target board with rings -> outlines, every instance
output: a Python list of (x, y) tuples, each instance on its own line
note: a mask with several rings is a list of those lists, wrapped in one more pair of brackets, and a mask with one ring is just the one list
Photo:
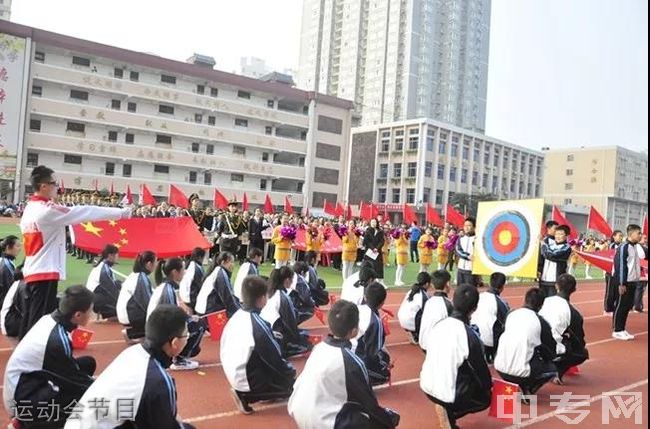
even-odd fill
[(480, 202), (478, 208), (473, 274), (489, 275), (495, 272), (501, 272), (509, 276), (514, 276), (524, 278), (535, 278), (537, 274), (537, 261), (539, 253), (539, 245), (537, 237), (543, 219), (543, 200), (517, 200), (513, 201)]

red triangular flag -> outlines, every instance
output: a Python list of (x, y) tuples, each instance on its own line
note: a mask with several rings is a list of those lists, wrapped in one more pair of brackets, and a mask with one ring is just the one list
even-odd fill
[(87, 346), (91, 340), (94, 333), (93, 331), (88, 330), (81, 328), (77, 328), (71, 332), (72, 347), (76, 350), (84, 350)]
[(264, 209), (264, 213), (267, 214), (272, 214), (274, 213), (274, 209), (273, 204), (269, 195), (267, 193), (265, 197)]
[(286, 214), (292, 215), (294, 212), (293, 208), (289, 200), (288, 196), (285, 196), (284, 205), (284, 210)]
[(643, 234), (647, 236), (648, 234), (648, 214), (646, 213), (644, 217), (642, 229), (643, 230)]
[(552, 212), (552, 219), (559, 223), (561, 225), (565, 225), (569, 227), (571, 231), (569, 235), (569, 239), (578, 239), (578, 231), (568, 220), (562, 213), (557, 206), (554, 205)]
[(214, 191), (213, 203), (215, 208), (218, 209), (223, 210), (227, 209), (228, 204), (228, 200), (227, 199), (221, 192), (216, 189)]
[(243, 197), (242, 206), (242, 210), (244, 211), (248, 211), (249, 209), (249, 203), (247, 195), (247, 193), (244, 193)]
[(346, 220), (350, 220), (353, 219), (353, 214), (352, 209), (350, 204), (348, 202), (346, 212)]
[(341, 203), (337, 203), (335, 211), (335, 216), (337, 217), (344, 216), (345, 212), (345, 209)]
[(384, 313), (391, 317), (389, 318), (394, 318), (395, 316), (394, 312), (391, 311), (386, 309), (387, 308), (383, 308), (381, 309), (383, 313)]
[(426, 219), (427, 223), (428, 223), (435, 226), (443, 227), (444, 223), (437, 210), (429, 204), (427, 204), (426, 213)]
[(370, 206), (371, 208), (371, 214), (373, 219), (376, 219), (379, 215), (379, 209), (377, 205), (373, 203), (372, 202)]
[(384, 331), (386, 336), (391, 335), (390, 327), (389, 325), (390, 315), (386, 313), (382, 315), (381, 320), (383, 328)]
[(189, 206), (189, 202), (187, 197), (180, 188), (174, 185), (170, 185), (169, 196), (169, 204), (175, 206), (187, 209)]
[(207, 319), (210, 336), (213, 341), (220, 341), (223, 331), (228, 321), (228, 318), (225, 310), (201, 316)]
[(515, 401), (519, 401), (518, 394), (520, 390), (518, 385), (497, 379), (493, 379), (492, 398), (488, 416), (513, 423), (514, 421)]
[(456, 210), (452, 205), (448, 204), (446, 210), (446, 221), (452, 225), (461, 228), (463, 227), (465, 220), (465, 216)]
[(403, 219), (405, 223), (409, 225), (414, 222), (417, 222), (417, 217), (415, 213), (411, 207), (407, 204), (403, 204)]
[(314, 315), (323, 325), (327, 324), (325, 322), (325, 317), (323, 312), (317, 306), (314, 310)]
[(133, 204), (133, 197), (130, 189), (130, 185), (127, 185), (127, 189), (125, 194), (121, 202), (122, 205), (129, 205)]
[(612, 236), (613, 232), (612, 228), (609, 225), (604, 217), (591, 205), (588, 221), (588, 228), (599, 232), (603, 234), (608, 238)]
[(336, 207), (331, 204), (326, 200), (324, 200), (324, 206), (323, 211), (327, 214), (331, 216), (336, 216)]
[(156, 201), (146, 184), (142, 184), (142, 192), (141, 197), (143, 206), (144, 205), (156, 205)]

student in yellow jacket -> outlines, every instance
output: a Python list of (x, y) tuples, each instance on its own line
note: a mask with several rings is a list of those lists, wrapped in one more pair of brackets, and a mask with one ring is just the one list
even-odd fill
[(319, 227), (318, 222), (312, 222), (311, 228), (307, 229), (306, 234), (306, 252), (312, 251), (316, 253), (316, 260), (315, 264), (317, 265), (320, 260), (322, 247), (325, 241), (323, 231), (323, 227)]
[(382, 251), (383, 261), (384, 264), (387, 268), (390, 264), (389, 262), (390, 248), (393, 241), (393, 240), (390, 234), (390, 229), (386, 227), (384, 227), (384, 243), (382, 247)]
[(433, 234), (431, 227), (427, 227), (424, 234), (419, 238), (418, 244), (420, 259), (420, 268), (419, 272), (428, 272), (433, 258), (433, 250), (437, 247), (437, 243), (434, 241)]
[(445, 248), (445, 244), (448, 238), (448, 230), (446, 227), (442, 232), (438, 239), (437, 253), (438, 265), (438, 270), (443, 270), (448, 261), (448, 256), (449, 256), (448, 252)]
[(289, 226), (289, 219), (287, 215), (284, 215), (281, 220), (281, 224), (274, 229), (271, 240), (275, 247), (275, 251), (274, 256), (276, 269), (288, 265), (291, 254), (291, 252), (293, 241), (282, 237), (280, 232), (283, 226)]
[(355, 232), (355, 222), (351, 220), (347, 224), (347, 233), (342, 238), (342, 275), (344, 281), (346, 279), (353, 274), (353, 269), (357, 258), (357, 254), (359, 239)]
[(399, 237), (395, 239), (396, 259), (396, 275), (395, 286), (404, 286), (403, 277), (404, 272), (405, 268), (408, 263), (409, 249), (410, 247), (409, 240), (406, 236), (407, 230), (405, 225), (403, 225), (400, 231)]

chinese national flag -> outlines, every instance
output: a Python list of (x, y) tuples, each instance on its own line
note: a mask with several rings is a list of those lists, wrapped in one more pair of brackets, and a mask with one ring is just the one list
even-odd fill
[(292, 215), (294, 212), (293, 208), (289, 200), (288, 196), (285, 196), (284, 205), (284, 210), (286, 214)]
[(445, 225), (439, 214), (435, 208), (428, 204), (427, 203), (426, 212), (426, 221), (430, 224), (441, 227)]
[(345, 214), (345, 209), (341, 203), (337, 203), (335, 211), (335, 216), (337, 217), (344, 216)]
[[(513, 423), (514, 419), (515, 401), (518, 401), (519, 386), (518, 385), (497, 379), (493, 379), (492, 399), (488, 415), (497, 419)], [(499, 402), (503, 403), (503, 409), (499, 411)]]
[(120, 257), (133, 258), (143, 251), (148, 250), (155, 252), (158, 258), (165, 258), (189, 255), (196, 246), (207, 250), (212, 246), (198, 230), (192, 218), (186, 216), (171, 218), (136, 218), (82, 223), (73, 226), (73, 237), (75, 246), (92, 254), (100, 254), (107, 244), (112, 244), (119, 248)]
[(211, 339), (216, 342), (220, 341), (223, 331), (228, 321), (228, 318), (225, 310), (223, 310), (218, 312), (212, 313), (204, 316), (207, 320)]
[(273, 204), (269, 195), (267, 194), (266, 194), (264, 206), (264, 213), (267, 214), (272, 214), (274, 213), (274, 209)]
[(452, 225), (460, 228), (463, 227), (465, 221), (465, 217), (452, 206), (453, 205), (448, 204), (446, 210), (446, 221)]
[(612, 236), (613, 232), (612, 228), (609, 225), (604, 217), (591, 205), (588, 221), (588, 228), (599, 232), (603, 234), (608, 238)]
[(406, 224), (410, 224), (417, 221), (417, 217), (413, 210), (408, 204), (404, 204), (403, 207), (403, 217), (404, 221)]
[(325, 317), (323, 312), (317, 306), (314, 310), (314, 315), (321, 323), (321, 324), (325, 325)]
[(557, 222), (561, 225), (565, 225), (569, 227), (571, 231), (569, 235), (569, 239), (578, 239), (578, 230), (568, 220), (562, 213), (557, 206), (554, 205), (552, 211), (552, 219)]
[(93, 331), (88, 330), (81, 328), (77, 328), (71, 332), (72, 345), (73, 349), (78, 350), (84, 350), (87, 346), (91, 340), (94, 333)]
[(245, 192), (243, 196), (242, 207), (243, 211), (248, 211), (249, 209), (249, 203), (248, 198), (246, 193)]
[(156, 201), (146, 184), (142, 184), (142, 204), (145, 205), (156, 205)]
[(227, 209), (228, 204), (228, 200), (227, 199), (221, 192), (216, 189), (215, 188), (213, 202), (215, 208), (223, 210)]
[(170, 185), (169, 201), (170, 205), (171, 205), (187, 209), (189, 206), (189, 202), (187, 197), (180, 188), (174, 185)]
[(336, 216), (336, 207), (334, 206), (326, 200), (324, 200), (324, 207), (323, 209), (325, 213), (331, 216)]

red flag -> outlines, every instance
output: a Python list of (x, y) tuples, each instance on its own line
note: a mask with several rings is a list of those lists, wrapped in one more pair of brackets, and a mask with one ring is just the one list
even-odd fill
[(130, 185), (127, 185), (127, 188), (126, 193), (121, 201), (122, 205), (129, 205), (133, 204), (133, 197), (130, 189)]
[(112, 221), (87, 222), (73, 226), (75, 246), (92, 254), (100, 254), (108, 243), (117, 246), (121, 257), (133, 258), (143, 251), (148, 250), (155, 252), (158, 258), (165, 258), (189, 255), (196, 246), (207, 250), (212, 246), (198, 230), (192, 218), (188, 216), (183, 217), (163, 218), (135, 218)]
[(142, 193), (141, 197), (143, 206), (144, 205), (156, 205), (156, 201), (146, 184), (142, 184)]
[(439, 214), (437, 210), (429, 204), (427, 204), (426, 213), (426, 219), (427, 223), (432, 224), (432, 225), (441, 227), (445, 225)]
[(321, 324), (325, 325), (325, 317), (323, 312), (317, 307), (315, 307), (314, 311), (314, 315), (321, 323)]
[(403, 220), (406, 224), (410, 224), (417, 221), (418, 219), (415, 213), (411, 207), (407, 204), (403, 204)]
[(223, 210), (227, 209), (228, 203), (228, 201), (226, 197), (217, 189), (216, 188), (214, 192), (213, 203), (215, 208)]
[[(518, 385), (497, 379), (493, 379), (492, 398), (488, 416), (513, 423), (514, 421), (515, 401), (518, 401), (519, 386)], [(499, 410), (499, 403), (503, 404), (501, 410)]]
[(579, 376), (581, 373), (579, 366), (573, 366), (568, 369), (566, 373), (567, 376)]
[(111, 182), (110, 193), (111, 196), (114, 195), (114, 186), (113, 182)]
[[(338, 253), (342, 252), (342, 241), (340, 237), (332, 230), (331, 230), (321, 248), (321, 253), (327, 254)], [(293, 247), (295, 250), (304, 251), (306, 250), (306, 237), (307, 231), (304, 229), (298, 229), (297, 234)]]
[(345, 209), (341, 203), (337, 203), (335, 211), (335, 216), (337, 217), (344, 216), (345, 212)]
[(383, 313), (384, 313), (391, 317), (389, 318), (394, 318), (395, 316), (394, 312), (391, 311), (384, 308), (381, 309)]
[(244, 193), (243, 197), (242, 206), (243, 211), (248, 211), (249, 209), (249, 202), (248, 200), (247, 193)]
[(565, 225), (569, 227), (571, 231), (569, 235), (569, 239), (578, 239), (578, 230), (568, 220), (554, 204), (552, 212), (552, 219), (559, 223), (561, 225)]
[(370, 206), (371, 208), (371, 214), (373, 219), (376, 219), (379, 215), (379, 209), (377, 205), (373, 203), (372, 202)]
[(84, 350), (87, 346), (91, 340), (94, 333), (93, 331), (88, 330), (81, 328), (77, 328), (71, 332), (72, 346), (74, 350)]
[(329, 300), (330, 306), (334, 305), (338, 299), (338, 297), (337, 296), (333, 294), (329, 294)]
[(644, 235), (648, 236), (648, 214), (646, 213), (644, 217), (642, 229)]
[(294, 212), (293, 208), (289, 200), (288, 196), (285, 196), (284, 205), (284, 210), (286, 214), (292, 215)]
[(202, 317), (207, 318), (208, 326), (209, 330), (211, 339), (216, 342), (220, 341), (223, 331), (228, 321), (228, 318), (225, 310), (217, 312), (208, 314)]
[(371, 208), (362, 201), (361, 201), (359, 205), (359, 217), (363, 220), (367, 220), (369, 221), (372, 217)]
[(389, 218), (387, 206), (389, 205), (385, 204), (384, 205), (384, 210), (383, 215), (384, 221), (388, 220)]
[(608, 238), (612, 236), (613, 232), (612, 228), (609, 225), (604, 217), (591, 205), (588, 221), (588, 228), (594, 230), (598, 231), (603, 234)]
[[(614, 259), (616, 251), (613, 249), (606, 250), (597, 252), (585, 252), (579, 250), (575, 252), (584, 260), (590, 262), (594, 266), (606, 272), (611, 273), (613, 269)], [(646, 275), (648, 270), (648, 261), (644, 260), (641, 260), (642, 275)]]
[(381, 318), (382, 325), (386, 336), (391, 335), (391, 332), (389, 324), (390, 317), (389, 314), (383, 314)]
[(346, 220), (350, 220), (353, 218), (353, 214), (352, 209), (350, 204), (348, 202), (346, 212)]
[(61, 194), (65, 193), (65, 188), (64, 183), (62, 178), (60, 181), (59, 191)]
[(331, 216), (336, 216), (336, 207), (331, 204), (326, 200), (324, 200), (324, 207), (323, 209), (325, 213)]
[(174, 185), (170, 185), (169, 194), (169, 204), (175, 206), (187, 209), (189, 206), (189, 202), (187, 197), (180, 188)]
[(267, 194), (266, 194), (264, 206), (264, 213), (267, 214), (272, 214), (274, 213), (274, 209), (273, 204), (269, 195)]
[(313, 345), (311, 346), (315, 346), (321, 342), (322, 342), (323, 338), (323, 336), (321, 335), (309, 335), (308, 337), (308, 341)]
[(448, 204), (446, 210), (446, 221), (452, 225), (461, 228), (463, 227), (465, 220), (465, 216), (456, 210), (452, 205)]

